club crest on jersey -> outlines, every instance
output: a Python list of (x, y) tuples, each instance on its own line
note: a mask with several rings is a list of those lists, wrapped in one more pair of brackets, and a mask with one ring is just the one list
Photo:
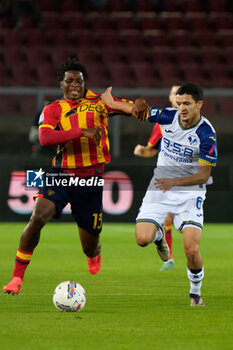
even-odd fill
[(55, 191), (54, 191), (50, 189), (49, 189), (47, 193), (48, 193), (48, 196), (51, 196), (55, 194)]
[(39, 126), (43, 121), (44, 119), (44, 114), (43, 112), (40, 116), (38, 123)]
[(197, 141), (197, 137), (190, 135), (188, 138), (188, 140), (190, 144), (190, 145), (194, 145), (197, 144), (198, 140)]
[(158, 110), (159, 109), (153, 108), (151, 110), (151, 114), (150, 112), (151, 116), (152, 116), (156, 115)]

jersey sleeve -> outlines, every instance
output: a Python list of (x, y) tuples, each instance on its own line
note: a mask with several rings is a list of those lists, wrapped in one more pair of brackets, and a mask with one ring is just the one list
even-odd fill
[[(127, 114), (119, 110), (116, 110), (112, 109), (106, 105), (105, 104), (105, 108), (106, 108), (109, 115), (109, 116), (113, 117), (111, 116), (122, 114)], [(114, 101), (125, 102), (125, 103), (129, 103), (133, 104), (134, 102), (130, 100), (125, 99), (116, 97), (113, 96)]]
[(60, 107), (61, 106), (52, 104), (45, 107), (44, 108), (39, 118), (39, 123), (38, 121), (39, 128), (43, 127), (47, 127), (51, 129), (55, 129), (57, 125), (58, 121), (58, 117), (60, 110), (59, 111)]
[(200, 146), (200, 148), (199, 161), (207, 164), (212, 166), (216, 166), (217, 158), (217, 149), (216, 134), (212, 135), (214, 136), (207, 137), (204, 139)]
[(153, 128), (151, 135), (148, 141), (148, 144), (146, 144), (150, 147), (153, 147), (158, 143), (162, 136), (162, 131), (160, 126), (157, 122)]
[(177, 112), (177, 109), (171, 108), (153, 107), (152, 107), (149, 112), (149, 115), (148, 120), (151, 122), (155, 122), (161, 124), (159, 125), (171, 124)]
[(212, 166), (216, 166), (217, 158), (217, 137), (215, 132), (209, 125), (205, 124), (204, 123), (202, 127), (198, 129), (197, 128), (197, 133), (200, 139), (200, 146), (199, 161), (208, 165)]
[(39, 139), (41, 146), (50, 146), (63, 144), (82, 136), (82, 130), (77, 128), (73, 128), (69, 130), (60, 131), (55, 129), (58, 123), (58, 119), (61, 112), (61, 107), (57, 104), (52, 104), (45, 107), (42, 112), (40, 116), (39, 123)]

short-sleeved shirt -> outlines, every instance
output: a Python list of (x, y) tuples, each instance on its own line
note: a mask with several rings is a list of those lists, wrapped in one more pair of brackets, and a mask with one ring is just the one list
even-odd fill
[(199, 161), (211, 166), (215, 166), (217, 161), (217, 142), (216, 133), (212, 125), (205, 117), (201, 116), (199, 122), (195, 125), (188, 128), (184, 128), (180, 121), (179, 113), (176, 109), (170, 108), (153, 107), (150, 111), (149, 121), (159, 123), (161, 127), (163, 135), (161, 141), (157, 163), (157, 174), (159, 178), (164, 177), (168, 178), (189, 176), (199, 171)]

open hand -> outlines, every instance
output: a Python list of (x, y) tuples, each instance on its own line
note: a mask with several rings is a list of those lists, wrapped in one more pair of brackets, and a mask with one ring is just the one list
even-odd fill
[(177, 185), (176, 183), (176, 179), (174, 178), (159, 178), (161, 179), (155, 178), (155, 183), (154, 181), (155, 187), (156, 188), (157, 188), (163, 191), (164, 192), (168, 191), (169, 190), (173, 187)]
[(101, 102), (110, 107), (111, 107), (111, 106), (114, 101), (113, 97), (111, 93), (112, 89), (112, 87), (108, 87), (105, 91), (106, 92), (102, 93), (100, 98)]

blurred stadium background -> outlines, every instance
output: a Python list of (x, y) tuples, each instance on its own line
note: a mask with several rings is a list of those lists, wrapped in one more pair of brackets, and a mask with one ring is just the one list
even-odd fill
[[(233, 2), (229, 0), (99, 0), (41, 0), (35, 1), (5, 0), (0, 3), (0, 150), (1, 171), (0, 178), (2, 187), (0, 198), (1, 207), (0, 220), (24, 220), (28, 217), (32, 203), (28, 203), (29, 197), (23, 190), (22, 171), (50, 165), (51, 159), (50, 151), (35, 150), (29, 140), (29, 131), (34, 121), (36, 113), (42, 106), (44, 100), (52, 101), (62, 96), (56, 82), (56, 70), (60, 63), (69, 56), (76, 56), (86, 66), (89, 75), (87, 86), (97, 92), (102, 92), (106, 87), (113, 85), (113, 95), (135, 99), (138, 95), (144, 97), (152, 105), (168, 105), (168, 93), (171, 85), (178, 82), (191, 81), (199, 84), (204, 88), (205, 94), (203, 113), (213, 124), (218, 134), (219, 164), (215, 172), (215, 185), (210, 189), (206, 203), (206, 220), (213, 222), (220, 221), (231, 222), (233, 210), (232, 168), (233, 154), (232, 140), (233, 136)], [(137, 159), (132, 155), (134, 147), (137, 143), (145, 144), (153, 127), (148, 123), (140, 124), (132, 118), (114, 117), (110, 122), (110, 134), (112, 162), (105, 170), (121, 171), (129, 177), (134, 191), (133, 197), (121, 196), (113, 191), (112, 205), (113, 211), (105, 212), (105, 219), (112, 221), (133, 221), (153, 168), (154, 160)], [(128, 200), (129, 205), (124, 213), (120, 209), (120, 204)], [(20, 209), (28, 205), (27, 210)]]

